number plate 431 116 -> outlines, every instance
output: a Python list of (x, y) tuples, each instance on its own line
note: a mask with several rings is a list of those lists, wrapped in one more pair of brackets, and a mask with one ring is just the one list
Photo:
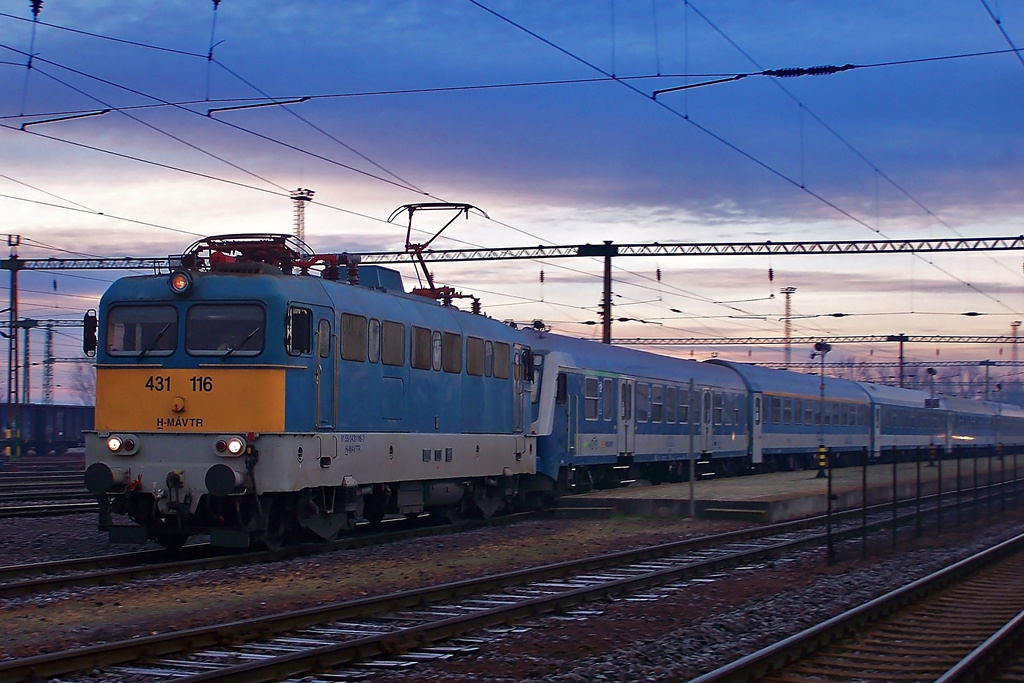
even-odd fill
[(97, 373), (96, 429), (102, 431), (153, 431), (159, 418), (165, 426), (170, 416), (193, 419), (173, 420), (174, 431), (229, 432), (267, 432), (284, 431), (285, 369), (218, 369), (163, 369), (157, 373), (147, 368), (99, 367)]

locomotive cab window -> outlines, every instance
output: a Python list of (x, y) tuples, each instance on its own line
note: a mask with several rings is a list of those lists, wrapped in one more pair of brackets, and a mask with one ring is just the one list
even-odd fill
[(289, 309), (286, 321), (286, 350), (291, 355), (305, 355), (312, 352), (312, 311), (304, 308), (293, 307)]
[(167, 356), (175, 351), (177, 339), (177, 310), (171, 306), (113, 306), (107, 313), (106, 337), (105, 341), (107, 353), (113, 356)]
[(264, 346), (265, 330), (265, 312), (261, 306), (254, 304), (196, 304), (189, 309), (186, 316), (185, 340), (186, 350), (190, 355), (239, 356), (255, 356), (262, 352)]

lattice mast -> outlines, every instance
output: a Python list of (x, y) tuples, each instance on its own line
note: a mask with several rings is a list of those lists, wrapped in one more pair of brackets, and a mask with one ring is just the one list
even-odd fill
[(301, 240), (305, 240), (305, 204), (313, 199), (314, 191), (309, 189), (298, 188), (291, 194), (294, 210), (294, 235)]
[(784, 365), (787, 369), (791, 362), (791, 296), (796, 291), (796, 287), (786, 287), (781, 290), (785, 297), (784, 324)]

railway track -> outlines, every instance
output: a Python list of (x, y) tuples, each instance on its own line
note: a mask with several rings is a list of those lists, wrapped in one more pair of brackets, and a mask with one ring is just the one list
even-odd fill
[(151, 550), (20, 565), (0, 566), (0, 600), (67, 588), (104, 585), (116, 585), (140, 578), (148, 578), (177, 572), (200, 571), (262, 564), (409, 539), (433, 536), (497, 525), (510, 524), (538, 517), (538, 513), (523, 513), (484, 521), (462, 521), (452, 524), (426, 526), (416, 520), (398, 519), (384, 523), (384, 528), (375, 530), (364, 524), (359, 533), (331, 542), (311, 543), (289, 546), (279, 550), (235, 551), (216, 548), (206, 543), (191, 544), (178, 551)]
[(72, 502), (68, 503), (8, 505), (0, 506), (0, 518), (39, 517), (57, 516), (86, 513), (94, 513), (98, 511), (98, 504), (94, 502)]
[[(602, 597), (640, 593), (656, 600), (665, 585), (705, 576), (742, 565), (754, 570), (764, 559), (823, 545), (826, 537), (821, 529), (793, 522), (782, 525), (745, 530), (426, 588), (247, 620), (0, 663), (0, 678), (15, 680), (61, 676), (64, 681), (70, 671), (102, 669), (112, 678), (135, 676), (156, 680), (186, 676), (185, 680), (268, 680), (413, 651), (410, 657), (430, 658), (450, 654), (446, 648), (474, 647), (475, 640), (451, 642), (452, 638), (540, 615), (576, 609)], [(834, 534), (840, 538), (860, 535), (860, 525), (852, 522)], [(891, 521), (886, 510), (872, 525), (883, 527)], [(447, 641), (439, 651), (434, 644)]]
[[(371, 531), (368, 525), (361, 525), (361, 533), (332, 542), (293, 546), (277, 551), (233, 552), (213, 549), (207, 544), (193, 544), (176, 553), (160, 550), (145, 551), (13, 566), (0, 566), (0, 599), (81, 586), (114, 585), (128, 581), (181, 571), (196, 571), (258, 564), (411, 538), (477, 528), (484, 523), (471, 521), (445, 526), (421, 528), (414, 521), (396, 520), (388, 523), (397, 529), (382, 533)], [(827, 520), (823, 517), (815, 517), (737, 532), (755, 538), (795, 529), (822, 527)], [(935, 497), (922, 498), (922, 507), (918, 512), (916, 499), (901, 502), (903, 509), (915, 508), (912, 512), (905, 512), (895, 521), (905, 529), (913, 523), (916, 527), (919, 519), (935, 512)], [(893, 525), (891, 502), (869, 507), (868, 531)], [(859, 509), (833, 514), (835, 524), (845, 524), (847, 529), (844, 533), (849, 536), (865, 511)], [(489, 524), (506, 524), (537, 516), (536, 512), (494, 518)], [(730, 539), (730, 534), (707, 537), (711, 543)], [(0, 508), (1, 517), (10, 508)], [(944, 514), (952, 514), (952, 509), (946, 507)], [(976, 504), (987, 505), (982, 497)]]
[(1019, 647), (1024, 631), (1024, 534), (977, 554), (696, 679), (690, 683), (710, 683), (752, 681), (775, 683), (795, 683), (828, 680), (931, 682), (988, 681), (999, 680), (997, 671), (1020, 658)]

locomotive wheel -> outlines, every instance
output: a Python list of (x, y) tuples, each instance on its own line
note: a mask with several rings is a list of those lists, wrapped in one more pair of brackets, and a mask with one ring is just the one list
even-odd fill
[(182, 548), (190, 536), (183, 532), (166, 532), (153, 535), (153, 540), (167, 550), (178, 550)]
[(275, 498), (270, 501), (267, 513), (267, 527), (263, 539), (263, 545), (270, 550), (279, 550), (286, 545), (290, 528), (289, 519), (289, 507), (283, 499)]

